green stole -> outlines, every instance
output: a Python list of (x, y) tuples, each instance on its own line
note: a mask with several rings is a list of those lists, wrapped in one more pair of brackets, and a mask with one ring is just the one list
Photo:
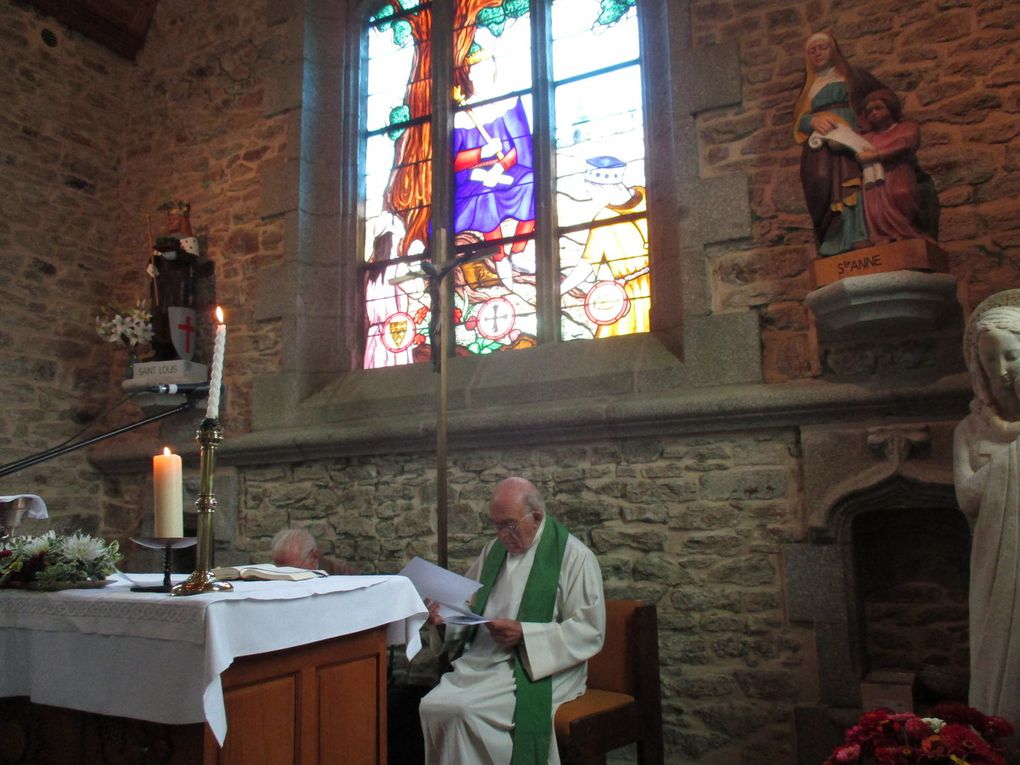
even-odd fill
[[(515, 652), (514, 671), (516, 682), (516, 694), (511, 765), (541, 765), (547, 762), (552, 732), (552, 676), (533, 681), (529, 678), (521, 663), (520, 644)], [(554, 615), (558, 583), (569, 531), (555, 519), (546, 516), (544, 529), (538, 544), (516, 618), (520, 622), (551, 622)], [(497, 539), (486, 557), (480, 579), (482, 586), (473, 606), (475, 613), (482, 614), (500, 569), (507, 555), (506, 547)]]

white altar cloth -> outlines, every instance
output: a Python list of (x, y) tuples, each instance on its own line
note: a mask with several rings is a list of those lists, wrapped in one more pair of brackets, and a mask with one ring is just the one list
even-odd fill
[[(37, 703), (170, 724), (208, 723), (220, 746), (225, 739), (227, 724), (220, 676), (237, 657), (280, 650), (387, 625), (389, 645), (406, 644), (409, 658), (421, 648), (418, 633), (428, 612), (411, 582), (402, 576), (334, 576), (293, 582), (233, 582), (234, 592), (175, 597), (162, 593), (132, 593), (130, 582), (119, 577), (104, 589), (74, 589), (55, 592), (0, 591), (0, 696), (27, 696)], [(147, 584), (162, 583), (162, 575), (130, 575), (134, 581)]]

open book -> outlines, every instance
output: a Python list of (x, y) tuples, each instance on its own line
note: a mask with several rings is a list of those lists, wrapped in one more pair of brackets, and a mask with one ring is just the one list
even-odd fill
[(270, 563), (219, 567), (211, 569), (212, 576), (221, 580), (273, 580), (296, 581), (318, 577), (324, 577), (328, 575), (326, 571), (274, 565)]

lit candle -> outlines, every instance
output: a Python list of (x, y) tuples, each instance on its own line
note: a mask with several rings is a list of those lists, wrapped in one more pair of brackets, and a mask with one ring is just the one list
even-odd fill
[(177, 538), (183, 536), (183, 493), (181, 456), (171, 453), (169, 448), (165, 447), (162, 454), (153, 456), (154, 505), (155, 511), (155, 525), (154, 536), (164, 538)]
[(216, 307), (216, 314), (217, 324), (215, 336), (213, 359), (211, 373), (207, 412), (206, 417), (214, 420), (218, 419), (220, 392), (222, 379), (226, 332), (222, 307)]

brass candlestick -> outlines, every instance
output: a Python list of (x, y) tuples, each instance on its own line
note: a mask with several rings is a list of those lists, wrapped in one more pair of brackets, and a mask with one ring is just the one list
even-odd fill
[(172, 595), (183, 596), (212, 592), (233, 591), (231, 583), (218, 581), (211, 573), (214, 538), (213, 527), (213, 515), (217, 502), (213, 492), (213, 477), (215, 466), (215, 450), (223, 439), (223, 432), (217, 419), (205, 418), (201, 424), (196, 436), (200, 449), (200, 495), (196, 501), (197, 515), (197, 536), (196, 569), (187, 580), (173, 588)]

